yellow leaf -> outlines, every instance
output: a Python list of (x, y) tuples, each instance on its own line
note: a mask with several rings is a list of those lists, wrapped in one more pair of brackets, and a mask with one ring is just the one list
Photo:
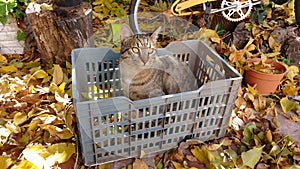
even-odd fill
[(28, 114), (19, 112), (15, 114), (14, 117), (14, 123), (17, 127), (18, 126), (23, 123), (27, 120), (27, 115)]
[(244, 55), (245, 54), (245, 50), (238, 50), (240, 51), (235, 51), (230, 54), (229, 59), (231, 62), (236, 62), (240, 60)]
[(63, 163), (68, 161), (70, 158), (75, 152), (75, 145), (74, 145), (70, 143), (59, 143), (51, 145), (47, 148), (50, 154), (51, 152), (51, 155), (47, 158), (51, 158), (55, 161), (59, 163)]
[(206, 168), (213, 168), (212, 162), (216, 161), (215, 160), (215, 158), (213, 154), (207, 150), (206, 149), (202, 149), (197, 146), (193, 149), (191, 149), (192, 154), (197, 158), (200, 162), (205, 164)]
[(0, 162), (1, 160), (0, 164), (0, 168), (3, 169), (7, 169), (13, 162), (13, 160), (9, 157), (4, 156), (0, 156)]
[(204, 41), (208, 39), (215, 38), (219, 38), (219, 36), (215, 30), (203, 28), (202, 30), (201, 28), (200, 35), (199, 39), (204, 40)]
[(73, 137), (75, 135), (71, 132), (69, 132), (71, 131), (66, 128), (65, 128), (61, 131), (56, 133), (57, 136), (61, 139), (69, 139)]
[(299, 71), (299, 68), (297, 66), (293, 65), (294, 66), (289, 66), (288, 69), (287, 73), (285, 75), (286, 78), (292, 81), (293, 81), (294, 77), (298, 75)]
[(56, 94), (54, 93), (56, 92), (60, 89), (59, 88), (56, 84), (52, 83), (51, 82), (49, 89), (49, 90), (52, 94)]
[(250, 44), (246, 49), (248, 51), (252, 51), (256, 49), (256, 46), (254, 44)]
[(174, 164), (175, 169), (185, 169), (180, 163), (173, 161), (172, 160), (173, 166)]
[(289, 66), (288, 69), (296, 73), (299, 73), (299, 68), (297, 66), (293, 65), (291, 66)]
[(134, 168), (139, 169), (148, 169), (149, 167), (148, 166), (143, 160), (139, 159), (135, 159), (134, 163), (133, 164), (133, 168), (136, 169)]
[(3, 73), (8, 73), (17, 72), (18, 70), (15, 66), (11, 65), (7, 66), (3, 66), (0, 68), (0, 72)]
[(11, 167), (11, 169), (37, 169), (39, 168), (32, 163), (31, 162), (26, 160), (23, 160), (19, 162), (18, 163)]
[(102, 5), (103, 4), (103, 0), (95, 0), (92, 4), (96, 6), (97, 5)]
[(247, 85), (248, 89), (250, 93), (254, 96), (256, 96), (257, 92), (255, 88), (248, 84)]
[[(244, 49), (248, 49), (248, 48), (252, 49), (252, 44), (253, 46), (252, 42), (253, 44), (254, 39), (250, 38), (246, 45), (245, 45)], [(248, 51), (250, 51), (249, 49)]]
[(42, 154), (40, 155), (44, 158), (47, 157), (51, 155), (46, 148), (46, 147), (41, 144), (36, 144), (34, 145), (25, 147), (27, 148), (23, 150), (28, 150), (38, 152), (36, 153)]
[(64, 91), (66, 84), (65, 82), (64, 82), (60, 84), (58, 88), (59, 88), (60, 92), (64, 93)]
[(101, 21), (104, 17), (105, 19), (105, 15), (101, 13), (96, 13), (98, 12), (93, 11), (93, 15), (94, 17), (100, 19)]
[(267, 141), (270, 143), (272, 143), (273, 139), (271, 130), (267, 130), (266, 135)]
[(106, 164), (99, 165), (97, 169), (110, 169), (110, 164), (108, 163)]
[(281, 54), (281, 52), (272, 52), (274, 53), (269, 53), (265, 54), (268, 58), (272, 58)]
[(41, 128), (48, 131), (50, 134), (50, 135), (55, 136), (56, 136), (58, 132), (62, 131), (62, 129), (53, 125), (42, 125)]
[(44, 80), (40, 83), (46, 83), (50, 81), (51, 77), (52, 76), (48, 76), (42, 79)]
[(32, 76), (38, 79), (42, 79), (48, 77), (48, 73), (43, 70), (37, 70)]
[[(261, 54), (261, 61), (263, 65), (264, 65), (264, 64), (268, 58), (267, 55), (263, 54)], [(260, 64), (259, 62), (258, 64)]]
[(280, 104), (283, 111), (286, 113), (292, 110), (296, 107), (297, 103), (288, 99), (286, 96), (284, 99), (283, 97), (280, 101)]
[(276, 42), (276, 40), (272, 37), (274, 36), (270, 36), (268, 40), (269, 45), (272, 50), (273, 48), (273, 51), (278, 52), (280, 52), (281, 48), (281, 44)]
[(256, 148), (256, 147), (246, 152), (243, 152), (241, 155), (243, 163), (243, 166), (247, 166), (251, 168), (255, 168), (254, 167), (259, 161), (260, 160), (263, 148), (263, 147)]
[[(43, 168), (45, 163), (45, 159), (39, 154), (39, 150), (35, 151), (37, 150), (25, 149), (24, 149), (22, 153), (25, 158), (25, 159), (29, 161), (39, 168)], [(43, 146), (42, 148), (44, 148)]]
[(212, 36), (211, 41), (217, 43), (221, 43), (221, 38), (217, 37), (213, 37)]
[(7, 59), (4, 55), (0, 54), (0, 63), (8, 63)]
[(284, 95), (294, 96), (298, 95), (298, 88), (294, 85), (290, 83), (286, 84), (283, 88), (282, 91)]

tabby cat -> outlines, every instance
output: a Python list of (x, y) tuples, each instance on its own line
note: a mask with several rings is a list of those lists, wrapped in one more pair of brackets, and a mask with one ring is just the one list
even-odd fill
[(160, 27), (151, 34), (133, 34), (130, 28), (125, 24), (123, 24), (120, 32), (121, 44), (120, 69), (121, 85), (123, 89), (124, 95), (132, 100), (136, 100), (165, 95), (189, 91), (196, 89), (195, 78), (187, 65), (182, 63), (176, 58), (172, 56), (158, 56), (156, 48), (156, 41), (161, 28)]

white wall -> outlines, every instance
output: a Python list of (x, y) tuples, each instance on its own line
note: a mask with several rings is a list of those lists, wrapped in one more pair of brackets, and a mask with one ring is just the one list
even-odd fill
[(20, 29), (17, 27), (17, 23), (15, 21), (15, 17), (14, 19), (11, 15), (10, 17), (9, 15), (7, 23), (3, 26), (0, 22), (0, 53), (3, 54), (23, 54), (24, 52), (24, 41), (20, 41), (20, 43), (17, 39), (17, 31)]

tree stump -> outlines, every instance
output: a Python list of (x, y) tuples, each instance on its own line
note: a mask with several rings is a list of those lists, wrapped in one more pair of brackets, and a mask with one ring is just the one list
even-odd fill
[(53, 10), (46, 7), (40, 8), (41, 6), (35, 3), (30, 3), (26, 11), (27, 17), (32, 29), (36, 42), (38, 51), (41, 55), (42, 62), (47, 64), (51, 60), (53, 60), (53, 63), (64, 65), (66, 61), (70, 61), (70, 57), (72, 49), (82, 47), (93, 47), (94, 43), (92, 21), (92, 6), (88, 3), (84, 2), (79, 5), (72, 7), (63, 7), (53, 6)]

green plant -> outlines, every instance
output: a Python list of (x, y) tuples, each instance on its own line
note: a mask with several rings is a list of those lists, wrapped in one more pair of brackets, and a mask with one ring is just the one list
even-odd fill
[(19, 19), (23, 17), (24, 11), (24, 4), (28, 2), (30, 0), (0, 0), (0, 22), (4, 25), (7, 21), (7, 17), (10, 13), (11, 14), (16, 18), (20, 18)]
[(263, 21), (268, 14), (268, 12), (263, 9), (265, 8), (256, 8), (256, 10), (252, 13), (251, 17), (251, 21), (256, 21), (256, 19), (258, 23), (261, 24), (263, 23)]

